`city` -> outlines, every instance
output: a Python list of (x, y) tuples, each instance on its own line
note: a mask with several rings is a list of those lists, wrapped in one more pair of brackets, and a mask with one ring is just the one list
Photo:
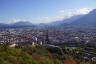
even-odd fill
[(0, 64), (96, 64), (96, 0), (0, 0)]
[[(10, 47), (15, 48), (25, 46), (25, 47), (27, 46), (31, 46), (33, 47), (39, 45), (49, 47), (51, 47), (48, 49), (50, 51), (51, 50), (51, 54), (52, 53), (58, 54), (59, 52), (59, 57), (61, 54), (63, 58), (65, 58), (64, 55), (67, 54), (71, 55), (76, 58), (80, 60), (81, 61), (91, 61), (89, 60), (94, 61), (92, 60), (96, 59), (96, 30), (94, 29), (87, 29), (81, 28), (83, 29), (71, 28), (64, 28), (48, 27), (41, 27), (35, 26), (37, 27), (32, 27), (16, 28), (6, 28), (6, 29), (4, 28), (0, 29), (0, 43), (1, 45), (5, 45), (8, 44), (9, 46)], [(57, 50), (57, 51), (54, 50), (58, 49)], [(63, 52), (60, 51), (62, 50)], [(50, 49), (51, 48), (52, 47), (52, 49)], [(53, 52), (52, 51), (53, 49)]]

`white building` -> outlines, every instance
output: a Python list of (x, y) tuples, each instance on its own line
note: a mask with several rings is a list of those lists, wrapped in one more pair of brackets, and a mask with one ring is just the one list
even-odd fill
[(10, 45), (8, 46), (14, 48), (17, 46), (17, 45), (18, 44), (14, 43)]

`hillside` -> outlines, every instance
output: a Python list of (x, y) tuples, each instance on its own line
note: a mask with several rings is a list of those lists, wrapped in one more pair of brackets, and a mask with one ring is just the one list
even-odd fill
[[(85, 49), (85, 47), (79, 47), (74, 49), (74, 48), (67, 47), (61, 46), (60, 45), (60, 50), (58, 47), (46, 46), (37, 45), (35, 46), (21, 46), (14, 48), (12, 48), (7, 45), (0, 45), (0, 63), (5, 64), (78, 64), (76, 63), (80, 64), (84, 63), (85, 64), (94, 64), (96, 62), (95, 58), (94, 61), (89, 61), (90, 59), (89, 60), (83, 59), (83, 55), (86, 55), (86, 52), (83, 52), (81, 50)], [(73, 54), (74, 51), (77, 51), (75, 50), (81, 51), (79, 54), (76, 53), (76, 52)], [(60, 52), (61, 48), (63, 53), (64, 52), (63, 56), (64, 56), (62, 59), (62, 54)], [(96, 50), (96, 47), (93, 47), (91, 48)], [(88, 53), (90, 54), (94, 54), (96, 53), (94, 50), (94, 53)]]
[(20, 48), (11, 48), (7, 46), (1, 46), (0, 44), (0, 64), (2, 63), (3, 64), (62, 64), (62, 61), (56, 57), (52, 58), (51, 56), (53, 55), (47, 51), (49, 50), (47, 50), (46, 47), (40, 47), (42, 46), (34, 47), (25, 47), (27, 46)]

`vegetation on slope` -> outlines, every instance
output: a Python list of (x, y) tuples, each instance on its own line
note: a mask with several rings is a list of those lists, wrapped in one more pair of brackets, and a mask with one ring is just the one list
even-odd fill
[[(80, 51), (84, 49), (84, 47), (82, 48), (83, 47), (72, 48), (74, 49), (66, 47), (63, 46), (61, 47), (64, 53), (64, 58), (62, 58), (62, 54), (61, 54), (59, 49), (51, 47), (45, 46), (39, 46), (41, 45), (34, 46), (28, 45), (30, 46), (25, 46), (19, 47), (21, 46), (14, 48), (12, 48), (7, 45), (0, 45), (0, 64), (96, 64), (96, 59), (95, 61), (87, 60), (88, 61), (82, 60), (82, 55), (81, 53), (79, 54), (74, 53), (74, 51), (78, 50)], [(86, 54), (85, 52), (82, 54)]]
[(1, 45), (0, 46), (0, 64), (2, 63), (3, 64), (62, 64), (62, 60), (61, 62), (58, 58), (53, 58), (53, 57), (51, 53), (47, 51), (45, 47), (37, 46), (35, 47), (25, 46), (18, 48), (10, 48), (9, 46)]

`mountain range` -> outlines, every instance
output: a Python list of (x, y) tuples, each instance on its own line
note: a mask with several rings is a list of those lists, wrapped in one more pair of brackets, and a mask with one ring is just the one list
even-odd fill
[(0, 28), (4, 28), (11, 27), (26, 27), (33, 26), (35, 25), (28, 21), (21, 21), (14, 23), (10, 24), (6, 24), (0, 23)]
[(28, 21), (22, 22), (24, 21), (20, 21), (12, 24), (9, 25), (14, 26), (31, 26), (34, 25), (30, 22)]
[(94, 10), (90, 12), (82, 17), (81, 17), (78, 19), (77, 19), (68, 25), (74, 26), (78, 27), (76, 26), (81, 27), (81, 26), (84, 27), (96, 27), (96, 9), (94, 9)]
[(69, 18), (59, 21), (57, 21), (47, 24), (50, 26), (66, 26), (72, 23), (76, 20), (84, 16), (85, 15), (77, 15), (73, 16)]
[(87, 28), (92, 27), (96, 27), (96, 9), (93, 10), (87, 14), (83, 15), (76, 15), (71, 17), (67, 19), (65, 19), (61, 21), (51, 22), (53, 23), (49, 25), (62, 26), (67, 27), (65, 26), (70, 27), (89, 27)]
[[(83, 15), (76, 15), (66, 19), (59, 21), (52, 22), (50, 23), (45, 23), (47, 24), (43, 23), (39, 24), (40, 26), (44, 25), (43, 26), (49, 25), (47, 26), (60, 26), (67, 27), (65, 26), (74, 27), (96, 27), (96, 9), (93, 10), (87, 14)], [(0, 27), (21, 27), (32, 26), (36, 26), (36, 25), (29, 22), (30, 21), (24, 21), (26, 22), (22, 21), (17, 22), (12, 24), (6, 24), (0, 23)]]

